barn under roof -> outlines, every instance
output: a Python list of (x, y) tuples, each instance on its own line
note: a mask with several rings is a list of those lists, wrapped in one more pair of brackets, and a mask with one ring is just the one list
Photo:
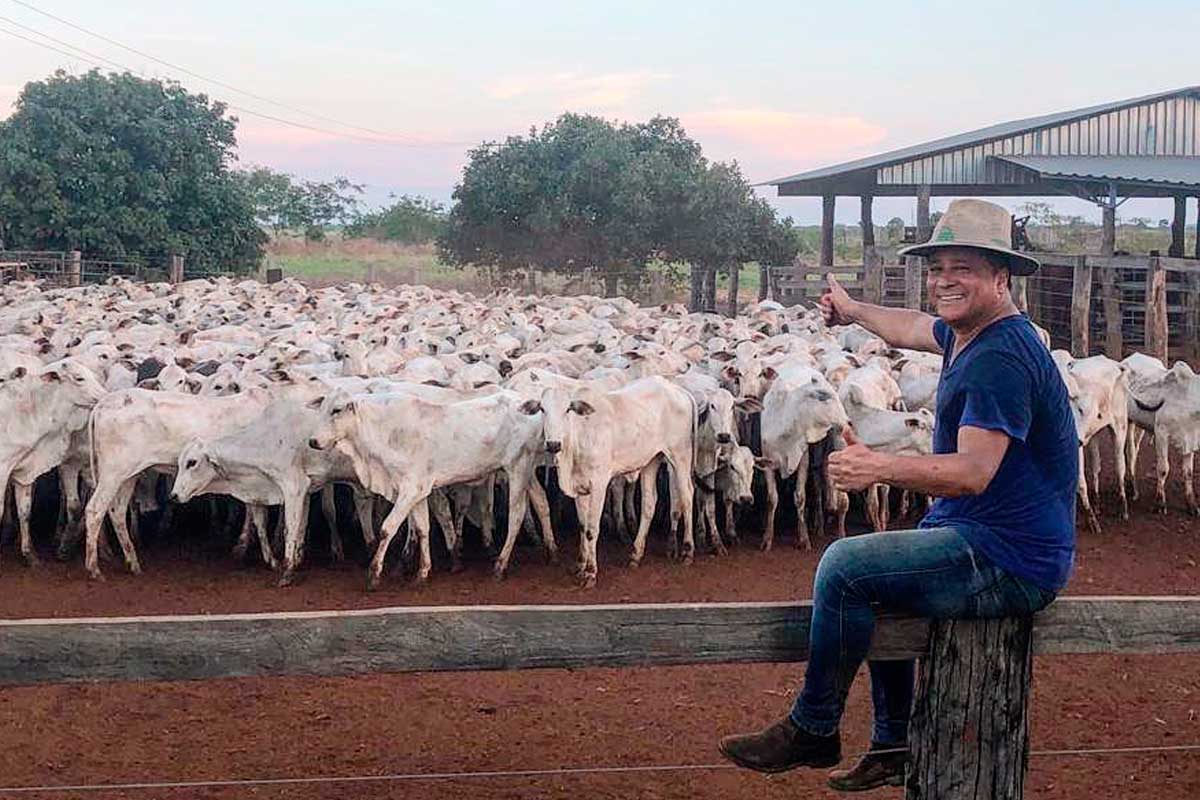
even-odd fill
[(918, 203), (918, 242), (929, 235), (928, 210), (929, 196), (1076, 196), (1099, 204), (1104, 212), (1106, 249), (1111, 246), (1116, 207), (1127, 197), (1175, 198), (1173, 250), (1181, 250), (1187, 196), (1200, 196), (1200, 85), (1004, 123), (762, 183), (777, 188), (779, 196), (822, 196), (824, 203), (821, 264), (831, 264), (833, 215), (836, 196), (862, 197), (864, 245), (868, 244), (873, 196), (915, 196)]

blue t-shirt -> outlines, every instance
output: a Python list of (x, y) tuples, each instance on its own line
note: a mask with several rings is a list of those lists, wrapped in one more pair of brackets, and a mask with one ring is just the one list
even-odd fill
[(1011, 440), (994, 478), (980, 495), (936, 499), (920, 527), (954, 526), (971, 545), (1000, 568), (1052, 592), (1065, 586), (1073, 565), (1075, 542), (1075, 506), (1079, 465), (1079, 442), (1065, 386), (1051, 356), (1026, 317), (1017, 315), (999, 319), (983, 330), (952, 359), (955, 335), (943, 319), (935, 320), (934, 334), (945, 355), (938, 389), (933, 453), (956, 453), (959, 427), (964, 425), (1005, 432)]

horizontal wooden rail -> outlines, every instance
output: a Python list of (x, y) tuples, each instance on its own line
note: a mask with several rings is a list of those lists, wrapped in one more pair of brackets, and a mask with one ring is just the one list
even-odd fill
[[(673, 665), (681, 664), (801, 661), (807, 657), (811, 603), (717, 603), (383, 608), (370, 610), (214, 615), (0, 621), (0, 685), (101, 681), (183, 680), (274, 675), (347, 675), (388, 672)], [(1061, 599), (1035, 618), (1034, 645), (1036, 653), (1200, 653), (1200, 596), (1196, 597), (1076, 597)], [(912, 658), (926, 652), (929, 625), (925, 620), (884, 618), (877, 627), (871, 655), (880, 659)]]

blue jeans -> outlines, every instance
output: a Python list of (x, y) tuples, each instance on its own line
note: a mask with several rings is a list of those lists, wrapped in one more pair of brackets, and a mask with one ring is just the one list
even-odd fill
[[(800, 728), (817, 735), (830, 735), (837, 731), (849, 688), (868, 651), (877, 609), (929, 618), (992, 618), (1030, 615), (1052, 602), (1055, 594), (1001, 570), (975, 551), (952, 527), (868, 534), (837, 541), (826, 550), (818, 566), (814, 582), (810, 651), (804, 686), (790, 714)], [(873, 742), (884, 745), (905, 743), (913, 696), (914, 661), (872, 662), (870, 666), (874, 712)]]

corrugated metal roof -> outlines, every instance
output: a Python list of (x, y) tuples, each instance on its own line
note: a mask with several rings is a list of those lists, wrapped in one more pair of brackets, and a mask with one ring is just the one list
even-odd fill
[(1176, 96), (1189, 95), (1200, 95), (1200, 86), (1190, 86), (1185, 88), (1068, 111), (1003, 123), (856, 160), (772, 180), (758, 185), (777, 186), (788, 182), (828, 178), (836, 175), (874, 168), (1005, 137), (1022, 132), (1060, 124), (1076, 119)]
[(1200, 187), (1200, 157), (1144, 156), (1049, 156), (1006, 155), (991, 157), (1034, 171), (1047, 178), (1113, 181), (1178, 185), (1183, 186)]

